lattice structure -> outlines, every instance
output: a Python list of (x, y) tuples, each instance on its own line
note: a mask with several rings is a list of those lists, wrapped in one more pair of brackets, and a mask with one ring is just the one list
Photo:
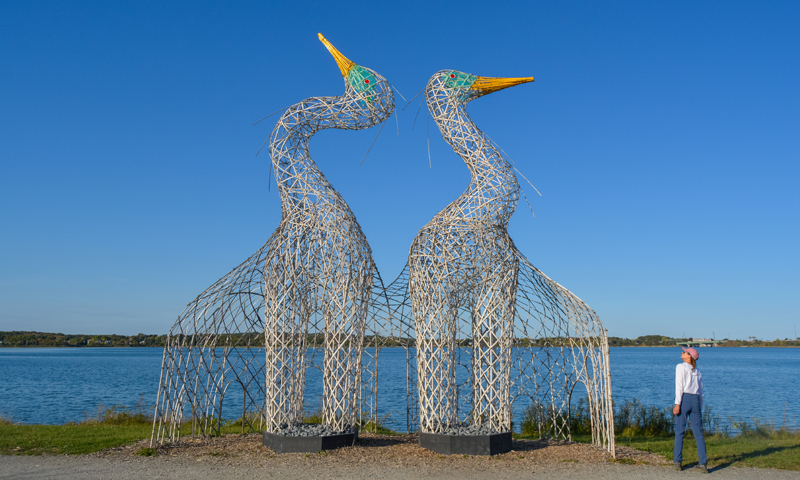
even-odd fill
[(420, 430), (429, 433), (457, 432), (461, 421), (498, 433), (511, 430), (511, 403), (532, 404), (541, 436), (570, 438), (570, 411), (574, 386), (579, 382), (585, 384), (595, 442), (614, 452), (612, 408), (606, 332), (597, 316), (586, 304), (531, 265), (516, 248), (506, 229), (518, 202), (521, 189), (512, 168), (489, 138), (475, 126), (465, 109), (468, 102), (483, 95), (533, 80), (529, 78), (487, 78), (445, 69), (432, 76), (424, 92), (428, 107), (444, 138), (468, 166), (472, 178), (466, 191), (421, 229), (411, 245), (408, 267), (410, 303), (416, 329)]
[[(311, 159), (308, 142), (317, 131), (329, 128), (356, 130), (372, 127), (389, 118), (394, 109), (394, 99), (389, 83), (375, 71), (352, 63), (320, 35), (320, 39), (335, 58), (345, 80), (345, 94), (338, 97), (312, 97), (290, 107), (279, 119), (268, 141), (282, 207), (282, 221), (264, 247), (190, 303), (171, 329), (164, 355), (152, 442), (179, 439), (181, 425), (187, 415), (192, 421), (193, 433), (218, 432), (223, 419), (223, 401), (233, 395), (235, 405), (241, 400), (242, 430), (275, 432), (283, 425), (302, 422), (307, 368), (316, 366), (321, 374), (323, 387), (322, 406), (323, 423), (341, 431), (357, 427), (364, 408), (366, 421), (376, 418), (377, 353), (385, 340), (375, 334), (385, 323), (391, 312), (367, 240), (349, 207)], [(365, 350), (365, 331), (369, 334)]]

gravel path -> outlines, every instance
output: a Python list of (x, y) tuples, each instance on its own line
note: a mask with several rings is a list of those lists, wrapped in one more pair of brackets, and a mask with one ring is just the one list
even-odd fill
[[(676, 472), (666, 467), (663, 458), (647, 453), (624, 448), (619, 449), (617, 462), (612, 460), (601, 450), (590, 445), (540, 441), (514, 441), (512, 452), (492, 457), (442, 456), (416, 446), (416, 436), (382, 436), (362, 434), (358, 446), (317, 454), (275, 454), (260, 444), (260, 435), (237, 436), (187, 441), (181, 445), (161, 448), (158, 456), (144, 458), (134, 454), (148, 442), (88, 455), (74, 456), (42, 456), (0, 455), (0, 479), (54, 478), (65, 479), (106, 478), (139, 480), (143, 478), (172, 479), (269, 478), (290, 479), (344, 478), (395, 479), (406, 480), (428, 478), (514, 480), (536, 476), (558, 479), (618, 478), (623, 479), (645, 478), (662, 479), (694, 477), (701, 474), (692, 471)], [(712, 477), (722, 479), (800, 479), (800, 472), (729, 467), (712, 470)]]

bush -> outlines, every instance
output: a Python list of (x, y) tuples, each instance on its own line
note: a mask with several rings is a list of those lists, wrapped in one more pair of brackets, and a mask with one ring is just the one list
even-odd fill
[(728, 417), (729, 423), (740, 431), (739, 437), (744, 438), (761, 438), (784, 439), (796, 438), (800, 437), (800, 430), (796, 426), (790, 426), (786, 420), (782, 425), (778, 426), (773, 421), (764, 423), (758, 418), (753, 418), (751, 423), (744, 420), (740, 416), (738, 420), (734, 421), (732, 417)]
[(99, 405), (97, 412), (94, 418), (90, 418), (86, 412), (84, 412), (84, 419), (81, 424), (123, 425), (140, 425), (153, 423), (152, 407), (148, 407), (144, 399), (144, 394), (141, 394), (134, 407), (129, 407), (122, 405), (117, 405), (105, 408), (102, 404)]
[[(588, 402), (585, 398), (581, 398), (576, 405), (572, 406), (569, 412), (554, 412), (552, 405), (536, 402), (525, 409), (521, 423), (521, 434), (528, 436), (555, 436), (556, 432), (565, 430), (567, 422), (569, 427), (567, 431), (572, 435), (591, 435), (591, 419)], [(638, 436), (661, 436), (672, 435), (674, 431), (674, 420), (671, 406), (661, 409), (656, 406), (645, 406), (638, 398), (614, 406), (614, 421), (616, 434), (629, 437)], [(706, 414), (704, 414), (704, 423), (711, 424), (719, 419), (710, 414), (711, 410), (709, 406)]]
[(158, 452), (156, 448), (152, 448), (144, 447), (140, 449), (134, 454), (141, 456), (157, 456)]
[(616, 435), (629, 437), (638, 436), (660, 436), (671, 435), (674, 430), (674, 424), (672, 411), (671, 407), (660, 409), (654, 405), (648, 406), (644, 406), (639, 399), (633, 399), (615, 407), (614, 422)]
[(521, 435), (529, 436), (556, 437), (559, 431), (575, 435), (591, 434), (591, 419), (589, 414), (588, 401), (584, 399), (580, 399), (576, 407), (572, 408), (570, 412), (555, 411), (552, 404), (536, 402), (530, 405), (524, 410), (520, 424)]
[[(554, 411), (552, 405), (535, 402), (525, 409), (521, 423), (521, 433), (526, 436), (555, 437), (557, 432), (568, 433), (572, 435), (591, 435), (591, 419), (588, 402), (585, 398), (581, 398), (576, 405), (572, 406), (569, 412), (559, 411)], [(615, 406), (614, 422), (616, 435), (629, 436), (658, 436), (671, 435), (673, 431), (673, 416), (670, 408), (660, 409), (655, 406), (644, 406), (638, 398)]]
[(322, 407), (319, 407), (318, 409), (305, 415), (304, 414), (303, 423), (314, 424), (319, 424), (323, 423), (323, 416)]
[[(536, 437), (556, 437), (558, 432), (573, 435), (591, 435), (591, 421), (587, 399), (580, 399), (577, 405), (573, 405), (570, 412), (554, 411), (552, 405), (535, 402), (524, 410), (520, 428), (522, 435)], [(614, 405), (614, 423), (616, 437), (661, 437), (673, 435), (675, 426), (672, 406), (661, 408), (653, 405), (645, 406), (638, 398)], [(797, 438), (800, 434), (796, 424), (790, 425), (786, 417), (780, 427), (773, 422), (762, 422), (758, 417), (746, 422), (741, 417), (735, 421), (731, 416), (726, 423), (715, 412), (712, 406), (706, 405), (703, 409), (702, 421), (704, 434), (726, 438), (732, 436), (732, 431), (739, 430), (737, 437), (748, 438), (769, 438), (782, 439)], [(687, 428), (687, 437), (693, 437), (692, 428)]]

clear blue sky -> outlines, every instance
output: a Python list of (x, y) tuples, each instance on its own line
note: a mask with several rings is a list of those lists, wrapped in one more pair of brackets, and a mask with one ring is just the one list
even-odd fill
[[(510, 235), (533, 264), (593, 306), (613, 336), (666, 335), (790, 338), (800, 324), (800, 26), (800, 2), (515, 2), (396, 2), (77, 2), (5, 1), (0, 9), (0, 330), (34, 330), (73, 333), (166, 333), (185, 304), (261, 246), (280, 222), (280, 203), (274, 187), (268, 192), (269, 157), (254, 155), (274, 125), (275, 116), (253, 127), (255, 120), (310, 96), (342, 94), (344, 86), (336, 64), (315, 35), (320, 31), (351, 60), (380, 72), (410, 100), (435, 72), (446, 67), (485, 76), (534, 76), (537, 81), (480, 98), (468, 107), (476, 123), (504, 148), (544, 196), (526, 187), (536, 218), (522, 201), (511, 222)], [(431, 217), (463, 191), (468, 181), (467, 169), (430, 124), (431, 170), (428, 166), (425, 107), (412, 131), (417, 101), (399, 114), (400, 137), (392, 118), (362, 166), (358, 164), (378, 131), (325, 130), (313, 138), (311, 154), (359, 218), (384, 278), (393, 279), (402, 269), (413, 236)]]

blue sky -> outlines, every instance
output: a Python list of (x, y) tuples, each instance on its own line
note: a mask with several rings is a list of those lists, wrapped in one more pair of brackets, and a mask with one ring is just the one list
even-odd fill
[[(315, 35), (320, 31), (352, 61), (379, 71), (410, 100), (436, 71), (449, 68), (486, 76), (534, 76), (537, 81), (480, 98), (468, 107), (475, 122), (509, 154), (544, 196), (525, 188), (536, 216), (521, 201), (509, 233), (532, 263), (590, 304), (614, 336), (662, 335), (791, 338), (800, 324), (800, 165), (800, 4), (793, 2), (439, 2), (435, 1), (375, 2), (5, 2), (0, 10), (0, 330), (34, 330), (73, 333), (166, 333), (187, 302), (258, 249), (280, 222), (280, 204), (275, 188), (268, 190), (269, 157), (254, 155), (275, 124), (275, 116), (252, 127), (259, 118), (310, 96), (342, 94), (344, 86), (336, 64)], [(466, 188), (468, 170), (430, 124), (431, 169), (428, 165), (425, 106), (413, 127), (417, 100), (395, 118), (387, 124), (364, 163), (358, 165), (378, 131), (325, 130), (314, 137), (310, 153), (357, 215), (385, 280), (401, 271), (415, 232)]]

